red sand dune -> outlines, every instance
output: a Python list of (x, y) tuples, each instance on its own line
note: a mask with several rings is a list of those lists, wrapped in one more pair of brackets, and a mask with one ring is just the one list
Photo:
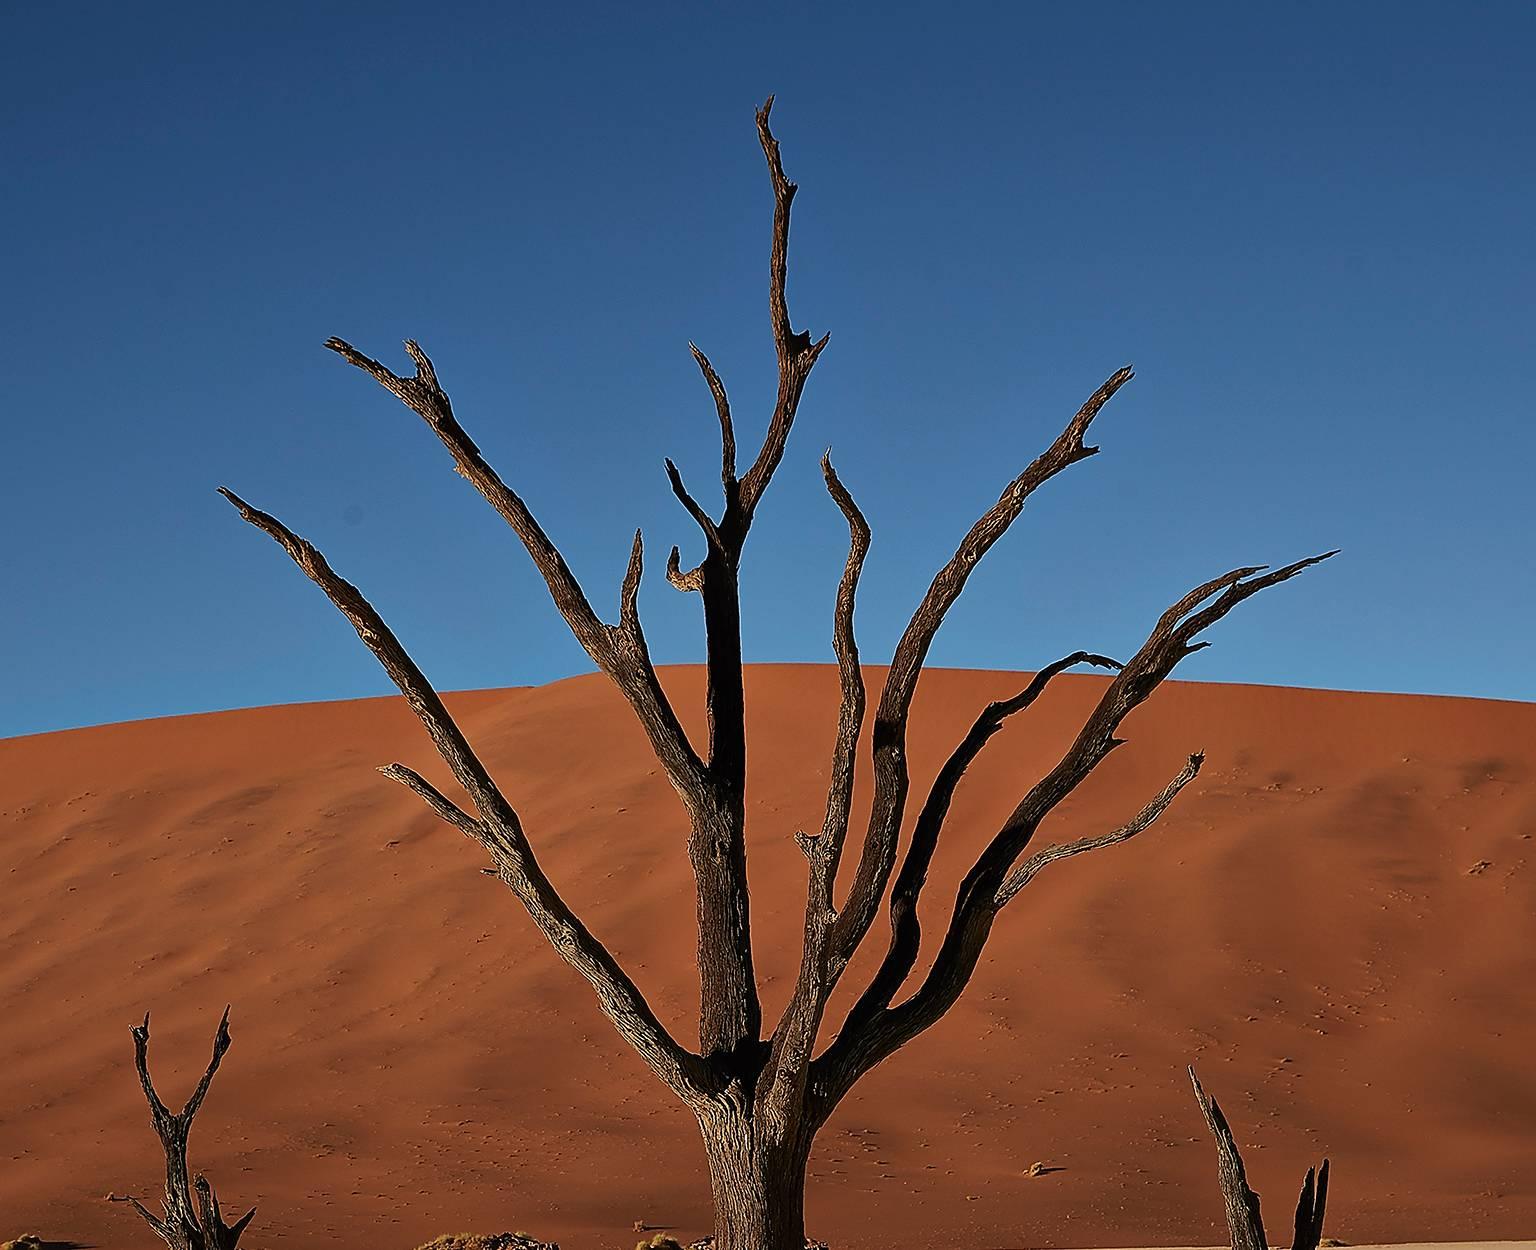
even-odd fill
[[(1158, 826), (1130, 844), (1049, 869), (1012, 905), (966, 998), (945, 1022), (872, 1074), (827, 1127), (812, 1166), (809, 1229), (841, 1249), (924, 1243), (967, 1247), (1198, 1244), (1223, 1240), (1214, 1158), (1183, 1072), (1191, 1060), (1229, 1111), (1272, 1222), (1285, 1227), (1305, 1165), (1327, 1152), (1336, 1167), (1328, 1233), (1352, 1242), (1529, 1237), (1536, 1226), (1536, 845), (1536, 705), (1172, 682), (1126, 724), (1129, 740), (1042, 833), (1056, 839), (1118, 824), (1159, 788), (1194, 747), (1208, 750), (1206, 770)], [(108, 1192), (155, 1193), (157, 1148), (132, 1071), (129, 1024), (153, 1009), (152, 1061), (168, 1100), (181, 1098), (204, 1064), (219, 1011), (232, 1002), (235, 1044), (196, 1125), (191, 1151), (230, 1203), (260, 1205), (253, 1246), (405, 1249), (441, 1231), (525, 1229), (575, 1248), (631, 1245), (633, 1220), (706, 1232), (707, 1190), (693, 1124), (612, 1033), (581, 982), (547, 949), (504, 886), (479, 872), (484, 855), (373, 770), (399, 758), (447, 785), (424, 736), (398, 699), (273, 708), (118, 725), (0, 742), (4, 1033), (0, 1033), (0, 1237), (28, 1229), (116, 1248), (159, 1244)], [(599, 677), (536, 688), (461, 694), (449, 700), (521, 812), (548, 872), (632, 971), (678, 1036), (692, 1037), (694, 930), (683, 821), (627, 710)], [(790, 834), (818, 824), (837, 693), (834, 669), (809, 666), (750, 669), (752, 780), (749, 834), (759, 961), (770, 1011), (782, 1003), (795, 959), (805, 869)], [(931, 933), (975, 847), (1064, 744), (1101, 682), (1073, 676), (994, 740), (961, 791), (927, 903)], [(933, 671), (920, 687), (911, 757), (921, 785), (985, 701), (1019, 688), (1013, 674)], [(700, 706), (700, 671), (672, 668), (663, 677), (683, 710)], [(1062, 1170), (1028, 1178), (1036, 1160)]]

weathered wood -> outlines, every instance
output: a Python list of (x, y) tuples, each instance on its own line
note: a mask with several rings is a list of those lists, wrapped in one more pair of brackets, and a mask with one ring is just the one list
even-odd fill
[(849, 524), (850, 545), (834, 608), (833, 645), (839, 668), (840, 690), (838, 725), (831, 759), (825, 812), (820, 835), (796, 834), (796, 838), (808, 861), (809, 871), (801, 961), (794, 990), (775, 1031), (768, 1065), (766, 1103), (771, 1118), (794, 1119), (796, 1105), (803, 1102), (811, 1055), (829, 998), (830, 948), (837, 915), (834, 892), (838, 866), (849, 825), (858, 743), (865, 715), (866, 691), (853, 624), (858, 584), (872, 536), (868, 522), (833, 467), (829, 450), (821, 461), (826, 488)]
[(1293, 1250), (1318, 1250), (1322, 1240), (1329, 1176), (1329, 1160), (1325, 1158), (1318, 1169), (1308, 1168), (1296, 1211), (1293, 1239)]
[(152, 1126), (160, 1140), (165, 1158), (166, 1175), (162, 1217), (156, 1217), (134, 1197), (124, 1198), (173, 1250), (236, 1250), (239, 1239), (255, 1215), (254, 1207), (232, 1225), (225, 1224), (214, 1189), (205, 1176), (199, 1173), (189, 1181), (187, 1151), (192, 1122), (231, 1043), (228, 1027), (229, 1010), (227, 1006), (217, 1028), (210, 1063), (180, 1112), (172, 1113), (159, 1097), (148, 1069), (147, 1053), (150, 1034), (150, 1016), (147, 1012), (141, 1025), (131, 1028), (135, 1046), (135, 1066), (150, 1109)]
[[(1189, 1074), (1197, 1102), (1217, 1146), (1219, 1179), (1226, 1211), (1233, 1250), (1268, 1250), (1258, 1194), (1248, 1185), (1244, 1163), (1229, 1124), (1214, 1097), (1207, 1093), (1191, 1066)], [(1328, 1183), (1329, 1161), (1324, 1159), (1319, 1169), (1308, 1168), (1296, 1210), (1293, 1250), (1317, 1250), (1321, 1242)]]
[(1208, 1128), (1215, 1140), (1218, 1154), (1219, 1178), (1225, 1206), (1233, 1250), (1268, 1250), (1261, 1214), (1259, 1195), (1248, 1186), (1242, 1158), (1227, 1121), (1215, 1099), (1205, 1091), (1191, 1066), (1189, 1073), (1196, 1098)]

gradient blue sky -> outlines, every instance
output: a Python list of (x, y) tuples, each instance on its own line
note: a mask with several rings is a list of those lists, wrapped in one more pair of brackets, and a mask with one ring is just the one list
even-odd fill
[(773, 394), (765, 273), (770, 197), (751, 113), (768, 92), (797, 199), (789, 296), (796, 327), (833, 334), (747, 551), (745, 651), (751, 661), (828, 661), (830, 606), (847, 536), (816, 469), (827, 444), (876, 529), (858, 622), (867, 659), (884, 659), (928, 579), (972, 520), (1117, 365), (1139, 370), (1094, 428), (1104, 452), (1044, 489), (983, 566), (933, 651), (937, 665), (1029, 669), (1075, 647), (1129, 653), (1171, 599), (1221, 569), (1343, 547), (1343, 557), (1240, 608), (1180, 674), (1199, 679), (1532, 699), (1532, 305), (1536, 7), (1527, 4), (545, 5), (14, 5), (0, 58), (3, 235), (5, 611), (0, 616), (0, 735), (205, 709), (385, 693), (389, 683), (322, 595), (213, 492), (225, 483), (315, 541), (373, 599), (441, 688), (539, 683), (588, 668), (520, 548), (410, 412), (319, 346), (334, 333), (397, 365), (407, 335), (427, 346), (467, 428), (536, 512), (610, 616), (632, 529), (643, 525), (653, 557), (641, 603), (658, 661), (700, 659), (698, 605), (659, 576), (670, 543), (697, 555), (697, 533), (667, 492), (661, 457), (671, 454), (709, 497), (718, 455), (713, 410), (684, 344), (695, 338), (726, 376), (744, 444), (759, 435)]

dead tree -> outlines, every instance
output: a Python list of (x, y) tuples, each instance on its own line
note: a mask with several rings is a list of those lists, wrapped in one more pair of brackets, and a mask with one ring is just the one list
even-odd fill
[[(1079, 651), (1044, 667), (1020, 695), (985, 707), (926, 793), (898, 872), (898, 848), (911, 785), (906, 749), (909, 712), (930, 645), (977, 563), (1008, 529), (1036, 489), (1098, 450), (1084, 439), (1101, 409), (1133, 375), (1128, 367), (1115, 372), (977, 521), (933, 579), (896, 647), (868, 732), (873, 768), (873, 806), (841, 903), (836, 886), (848, 836), (856, 754), (866, 720), (866, 691), (853, 629), (855, 597), (870, 536), (868, 524), (826, 457), (821, 461), (826, 484), (852, 535), (835, 602), (833, 637), (842, 691), (821, 830), (794, 835), (809, 864), (803, 949), (793, 997), (778, 1022), (765, 1026), (754, 976), (743, 825), (746, 751), (738, 574), (755, 513), (781, 461), (806, 381), (829, 340), (792, 329), (785, 292), (790, 213), (797, 186), (786, 177), (769, 121), (771, 97), (756, 116), (774, 197), (768, 307), (778, 363), (778, 390), (761, 446), (744, 473), (738, 473), (736, 426), (727, 390), (704, 352), (689, 345), (713, 399), (721, 433), (723, 505), (717, 515), (700, 504), (670, 459), (664, 463), (672, 491), (703, 534), (703, 559), (687, 570), (673, 547), (666, 576), (677, 589), (699, 595), (706, 634), (707, 741), (695, 745), (685, 733), (653, 668), (638, 608), (644, 547), (637, 531), (620, 591), (617, 623), (602, 621), (556, 546), (519, 495), (500, 478), (460, 423), (427, 355), (413, 340), (404, 344), (415, 372), (402, 376), (337, 338), (326, 345), (403, 401), (446, 446), (457, 472), (472, 483), (524, 544), (562, 616), (595, 664), (625, 695), (686, 812), (696, 896), (700, 1003), (696, 1051), (669, 1034), (632, 980), (569, 907), (540, 867), (521, 820), (412, 658), (360, 592), (332, 570), (320, 552), (272, 516), (223, 491), (245, 519), (272, 536), (341, 611), (399, 687), (468, 798), (468, 809), (401, 763), (382, 769), (488, 852), (494, 868), (562, 957), (588, 980), (615, 1027), (699, 1120), (712, 1181), (718, 1250), (798, 1250), (803, 1240), (803, 1184), (813, 1139), (839, 1102), (865, 1073), (942, 1018), (970, 979), (1000, 910), (1048, 863), (1123, 841), (1150, 826), (1198, 772), (1198, 754), (1123, 827), (1025, 854), (1042, 822), (1121, 741), (1115, 731), (1186, 656), (1207, 644), (1195, 639), (1242, 601), (1328, 557), (1319, 555), (1269, 572), (1257, 567), (1228, 571), (1191, 590), (1163, 614), (1140, 649), (1126, 663)], [(921, 944), (918, 902), (956, 788), (968, 766), (1005, 719), (1027, 709), (1057, 673), (1082, 663), (1116, 672), (1060, 762), (1027, 791), (965, 876), (929, 971), (904, 997)], [(888, 890), (892, 935), (883, 963), (830, 1043), (817, 1053), (830, 997), (871, 928)]]
[[(1217, 1147), (1220, 1179), (1233, 1250), (1268, 1250), (1258, 1194), (1249, 1187), (1242, 1158), (1227, 1121), (1215, 1099), (1206, 1092), (1191, 1066), (1189, 1073), (1197, 1101)], [(1318, 1250), (1321, 1242), (1328, 1187), (1329, 1161), (1325, 1158), (1319, 1168), (1308, 1168), (1295, 1214), (1292, 1250)]]
[(209, 1065), (181, 1112), (173, 1113), (159, 1098), (148, 1069), (149, 1013), (141, 1025), (132, 1027), (137, 1072), (150, 1109), (151, 1121), (165, 1154), (166, 1172), (163, 1219), (153, 1214), (134, 1197), (120, 1199), (130, 1203), (172, 1250), (236, 1250), (239, 1239), (255, 1215), (254, 1207), (232, 1225), (225, 1225), (215, 1191), (205, 1176), (199, 1172), (189, 1183), (187, 1152), (191, 1124), (232, 1041), (228, 1029), (229, 1010), (226, 1006), (217, 1031)]

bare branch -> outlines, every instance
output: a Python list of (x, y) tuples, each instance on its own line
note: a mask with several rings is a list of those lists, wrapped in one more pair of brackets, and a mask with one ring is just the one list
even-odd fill
[(165, 1222), (153, 1213), (141, 1202), (130, 1193), (109, 1193), (105, 1201), (112, 1202), (126, 1202), (144, 1218), (144, 1222), (150, 1226), (163, 1241), (170, 1241), (169, 1235), (170, 1231)]
[(517, 534), (544, 579), (554, 603), (594, 663), (613, 680), (631, 704), (669, 778), (691, 811), (703, 800), (703, 766), (676, 717), (646, 656), (634, 648), (620, 645), (615, 631), (598, 618), (575, 576), (521, 498), (500, 479), (454, 416), (449, 398), (440, 386), (431, 361), (417, 343), (409, 339), (404, 346), (417, 368), (414, 377), (403, 378), (335, 336), (325, 346), (371, 376), (424, 419), (448, 449), (458, 472), (469, 480)]
[[(447, 810), (439, 812), (488, 849), (503, 878), (559, 954), (593, 986), (603, 1011), (664, 1082), (685, 1098), (696, 1098), (710, 1079), (697, 1057), (680, 1046), (661, 1025), (641, 993), (605, 947), (575, 916), (540, 868), (519, 819), (448, 712), (436, 691), (362, 593), (332, 570), (320, 552), (273, 517), (252, 507), (227, 490), (221, 490), (247, 521), (272, 536), (343, 613), (395, 683), (480, 813), (480, 821), (467, 824)], [(422, 795), (435, 808), (448, 801), (415, 774), (389, 774)]]
[[(848, 829), (857, 741), (864, 717), (866, 697), (854, 628), (854, 614), (859, 580), (872, 537), (868, 523), (833, 467), (828, 449), (821, 460), (825, 485), (849, 524), (850, 545), (834, 608), (834, 652), (838, 662), (841, 692), (838, 728), (831, 767), (831, 778), (822, 835), (828, 849), (829, 875), (835, 877), (844, 838)], [(827, 906), (830, 902), (830, 878), (826, 883), (828, 890)]]
[(381, 774), (404, 785), (423, 799), (439, 818), (454, 826), (471, 839), (483, 844), (488, 835), (483, 825), (456, 805), (415, 771), (400, 763), (393, 763), (379, 769)]
[(837, 733), (832, 756), (826, 809), (820, 837), (797, 833), (796, 840), (810, 865), (802, 956), (796, 988), (776, 1030), (770, 1061), (775, 1109), (781, 1112), (800, 1091), (808, 1073), (807, 1064), (827, 1002), (827, 948), (836, 914), (832, 897), (838, 864), (849, 823), (857, 745), (865, 714), (865, 689), (854, 630), (854, 616), (858, 584), (871, 539), (869, 524), (832, 466), (829, 450), (821, 459), (827, 489), (847, 520), (851, 542), (834, 609), (834, 651), (838, 660), (841, 692)]
[(674, 494), (698, 525), (712, 548), (724, 553), (726, 549), (719, 530), (713, 520), (686, 489), (678, 469), (672, 459), (666, 458), (665, 465), (668, 479)]
[(736, 446), (733, 422), (728, 397), (722, 382), (706, 355), (690, 340), (689, 348), (704, 377), (714, 399), (721, 428), (722, 456), (722, 482), (727, 495), (727, 505), (729, 509), (737, 485), (736, 468)]
[(785, 292), (791, 205), (797, 188), (784, 174), (778, 144), (770, 129), (769, 118), (773, 103), (771, 95), (757, 114), (759, 136), (768, 165), (775, 201), (770, 267), (770, 317), (778, 357), (779, 383), (776, 403), (763, 444), (756, 459), (741, 482), (742, 538), (760, 499), (781, 460), (807, 377), (829, 338), (827, 334), (813, 344), (808, 333), (792, 331)]
[(1236, 569), (1195, 589), (1162, 615), (1149, 638), (1110, 683), (1063, 759), (1021, 801), (963, 882), (954, 919), (965, 909), (995, 910), (997, 890), (1045, 816), (1067, 797), (1121, 741), (1114, 735), (1122, 721), (1168, 677), (1179, 662), (1199, 648), (1190, 644), (1197, 634), (1258, 591), (1283, 582), (1336, 553), (1332, 552), (1302, 560), (1246, 581), (1257, 569)]
[(230, 1007), (226, 1005), (217, 1029), (209, 1064), (195, 1089), (185, 1104), (180, 1116), (189, 1122), (200, 1108), (224, 1055), (232, 1044), (228, 1028)]
[(135, 1042), (135, 1065), (137, 1074), (151, 1111), (152, 1120), (158, 1125), (161, 1121), (170, 1119), (173, 1115), (161, 1100), (154, 1087), (147, 1065), (147, 1049), (150, 1032), (150, 1013), (146, 1012), (141, 1025), (133, 1027), (131, 1032)]
[(1198, 649), (1190, 645), (1196, 634), (1254, 593), (1288, 579), (1333, 554), (1328, 552), (1245, 581), (1258, 569), (1237, 569), (1196, 588), (1163, 614), (1149, 638), (1111, 682), (1061, 761), (1025, 796), (962, 881), (941, 947), (920, 989), (906, 1002), (848, 1024), (816, 1064), (834, 1103), (858, 1076), (932, 1025), (952, 1006), (973, 974), (1000, 906), (999, 897), (1010, 871), (1045, 816), (1064, 800), (1121, 741), (1113, 734), (1127, 714), (1147, 698), (1185, 656)]
[[(1220, 1184), (1234, 1250), (1267, 1250), (1266, 1235), (1261, 1216), (1259, 1195), (1248, 1186), (1244, 1164), (1233, 1133), (1215, 1098), (1207, 1093), (1191, 1066), (1188, 1071), (1198, 1105), (1217, 1146)], [(1296, 1209), (1292, 1250), (1318, 1250), (1322, 1238), (1328, 1186), (1329, 1161), (1325, 1158), (1318, 1169), (1308, 1168)]]
[(1007, 486), (996, 503), (971, 528), (948, 563), (936, 575), (898, 643), (884, 685), (873, 728), (875, 794), (860, 863), (834, 937), (835, 958), (845, 965), (868, 932), (893, 870), (909, 781), (905, 744), (908, 716), (926, 655), (950, 607), (957, 600), (975, 566), (1018, 517), (1031, 493), (1062, 471), (1098, 451), (1083, 440), (1097, 413), (1133, 375), (1129, 367), (1118, 370), (1088, 399), (1049, 448)]
[(1127, 841), (1147, 828), (1160, 817), (1180, 791), (1197, 775), (1204, 761), (1203, 752), (1190, 755), (1185, 766), (1152, 801), (1145, 806), (1130, 822), (1106, 834), (1084, 838), (1043, 849), (1022, 862), (1009, 873), (996, 895), (996, 906), (1003, 907), (1026, 886), (1042, 868), (1053, 862)]
[(954, 795), (967, 769), (1008, 718), (1032, 705), (1056, 676), (1079, 663), (1119, 670), (1119, 661), (1079, 650), (1042, 668), (1018, 695), (988, 704), (937, 774), (917, 819), (909, 846), (891, 893), (889, 905), (891, 936), (885, 960), (848, 1016), (851, 1027), (889, 1005), (916, 964), (922, 941), (918, 903)]

